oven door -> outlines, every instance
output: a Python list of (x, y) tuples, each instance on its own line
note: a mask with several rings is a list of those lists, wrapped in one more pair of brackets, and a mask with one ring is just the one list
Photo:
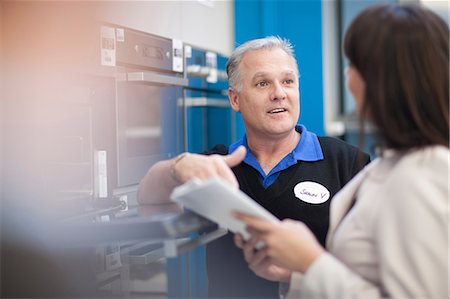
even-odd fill
[(181, 86), (153, 84), (148, 82), (144, 84), (137, 82), (122, 81), (117, 83), (116, 97), (117, 113), (117, 130), (118, 187), (123, 187), (138, 184), (150, 167), (157, 161), (175, 156), (183, 150), (183, 109), (181, 104), (183, 100), (183, 91)]
[(208, 92), (204, 91), (186, 90), (185, 102), (186, 124), (186, 151), (200, 153), (213, 147), (218, 144), (222, 144), (228, 147), (235, 139), (234, 133), (235, 113), (230, 107), (228, 98), (218, 93)]

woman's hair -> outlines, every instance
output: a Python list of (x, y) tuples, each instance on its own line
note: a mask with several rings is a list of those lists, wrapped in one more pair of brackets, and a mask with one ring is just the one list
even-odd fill
[(239, 67), (241, 61), (244, 55), (249, 51), (262, 50), (282, 49), (285, 52), (292, 58), (296, 66), (297, 76), (298, 74), (298, 69), (297, 64), (294, 53), (293, 47), (289, 40), (276, 36), (269, 36), (264, 38), (251, 40), (241, 45), (234, 50), (226, 65), (226, 68), (228, 76), (229, 86), (239, 92), (241, 88), (240, 84)]
[(429, 10), (415, 5), (378, 5), (367, 9), (357, 16), (348, 29), (345, 35), (343, 47), (351, 66), (358, 70), (365, 82), (365, 93), (360, 114), (361, 120), (361, 135), (365, 117), (377, 127), (382, 147), (400, 150), (439, 144), (449, 147), (449, 27), (440, 17)]

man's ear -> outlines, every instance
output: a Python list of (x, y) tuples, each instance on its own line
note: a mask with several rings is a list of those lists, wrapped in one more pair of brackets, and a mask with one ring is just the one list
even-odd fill
[(240, 111), (239, 106), (239, 96), (237, 92), (233, 89), (232, 88), (228, 88), (228, 95), (230, 103), (230, 104), (232, 108), (235, 112), (239, 112)]

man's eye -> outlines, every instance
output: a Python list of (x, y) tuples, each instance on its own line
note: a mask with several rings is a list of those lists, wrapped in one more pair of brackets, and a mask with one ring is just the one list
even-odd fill
[(290, 79), (288, 79), (284, 81), (286, 85), (287, 84), (290, 85), (288, 84), (293, 84), (294, 82), (294, 80)]
[(269, 84), (265, 81), (261, 81), (257, 83), (256, 86), (259, 87), (264, 87), (268, 85)]

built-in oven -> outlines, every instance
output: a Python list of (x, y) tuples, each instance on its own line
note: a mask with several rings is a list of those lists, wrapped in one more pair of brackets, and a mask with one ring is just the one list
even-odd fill
[[(63, 77), (52, 79), (52, 86), (47, 93), (39, 97), (49, 100), (41, 101), (35, 112), (43, 120), (35, 125), (40, 134), (32, 137), (41, 141), (34, 150), (45, 154), (32, 169), (38, 169), (45, 186), (39, 188), (47, 191), (38, 197), (53, 197), (59, 213), (66, 222), (110, 223), (120, 218), (134, 217), (138, 184), (152, 165), (158, 161), (175, 156), (184, 150), (184, 89), (188, 84), (185, 72), (185, 62), (182, 42), (111, 24), (100, 24), (92, 31), (92, 43), (83, 43), (82, 48), (94, 48), (95, 63), (78, 71), (65, 72)], [(92, 264), (98, 285), (109, 292), (118, 287), (122, 288), (121, 293), (128, 292), (123, 287), (135, 282), (125, 270), (130, 268), (129, 261), (136, 253), (132, 248), (139, 247), (141, 251), (142, 244), (134, 242), (125, 243), (112, 241), (89, 249), (96, 262)], [(150, 261), (145, 266), (145, 276), (158, 271), (158, 285), (151, 284), (146, 290), (152, 292), (166, 285), (165, 261), (160, 259), (158, 254), (158, 262)], [(153, 254), (153, 243), (148, 250), (145, 254)], [(36, 197), (36, 191), (29, 192)], [(110, 233), (115, 236), (114, 227)], [(79, 237), (86, 237), (83, 232)]]
[[(184, 113), (182, 105), (183, 99), (183, 89), (187, 84), (184, 64), (183, 45), (181, 41), (169, 39), (130, 29), (112, 25), (103, 25), (102, 30), (102, 53), (101, 60), (103, 65), (111, 65), (117, 69), (114, 100), (115, 110), (115, 151), (106, 154), (106, 159), (112, 167), (111, 171), (106, 171), (111, 177), (111, 182), (106, 182), (108, 188), (114, 197), (129, 196), (133, 200), (137, 189), (137, 185), (151, 166), (159, 160), (166, 159), (178, 154), (184, 149)], [(100, 159), (96, 166), (99, 170), (104, 168)], [(105, 154), (102, 149), (98, 148), (99, 155)], [(99, 190), (105, 190), (101, 183), (98, 186)], [(98, 182), (102, 182), (102, 178), (98, 177)]]
[[(27, 290), (34, 297), (33, 287), (44, 292), (40, 297), (59, 296), (52, 291), (62, 289), (60, 297), (79, 297), (59, 282), (74, 273), (76, 291), (82, 290), (83, 297), (96, 297), (97, 287), (105, 298), (124, 296), (137, 290), (163, 298), (174, 293), (173, 297), (181, 298), (175, 293), (186, 284), (186, 275), (179, 280), (172, 278), (186, 268), (184, 260), (176, 261), (179, 246), (188, 251), (186, 242), (178, 243), (180, 238), (190, 237), (191, 231), (196, 233), (212, 223), (202, 221), (192, 227), (197, 217), (190, 214), (183, 214), (178, 218), (168, 218), (158, 214), (171, 213), (156, 205), (155, 218), (144, 223), (125, 210), (133, 204), (139, 181), (156, 161), (171, 157), (185, 150), (184, 95), (188, 82), (186, 76), (182, 42), (110, 24), (95, 25), (92, 29), (75, 36), (60, 36), (60, 30), (65, 33), (67, 28), (62, 26), (46, 40), (53, 42), (60, 53), (72, 52), (76, 60), (69, 68), (53, 68), (43, 63), (37, 70), (30, 73), (15, 68), (28, 60), (17, 53), (17, 63), (8, 65), (6, 81), (5, 124), (4, 172), (6, 176), (2, 191), (7, 219), (2, 222), (2, 230), (9, 243), (2, 242), (2, 256), (13, 257), (1, 274), (17, 273), (12, 280), (18, 291)], [(168, 229), (168, 236), (155, 236), (150, 233), (159, 225)], [(14, 248), (5, 255), (4, 244), (19, 245), (18, 251)], [(17, 35), (8, 34), (8, 44), (12, 44)], [(6, 53), (10, 57), (17, 49), (8, 47)], [(72, 225), (83, 224), (80, 230), (71, 231)], [(161, 244), (168, 249), (169, 254), (161, 254)], [(177, 234), (175, 228), (188, 230), (182, 234)], [(42, 22), (52, 27), (55, 22)], [(191, 246), (200, 244), (195, 239)], [(171, 257), (166, 265), (165, 256)], [(24, 26), (23, 33), (29, 32)]]
[[(190, 45), (185, 45), (186, 71), (189, 84), (184, 90), (184, 142), (184, 150), (191, 152), (200, 153), (218, 144), (229, 145), (236, 140), (235, 125), (235, 112), (231, 109), (227, 95), (228, 82), (225, 67), (228, 58), (213, 51), (203, 49)], [(179, 274), (181, 269), (185, 276), (175, 275), (169, 270), (174, 286), (186, 286), (191, 298), (207, 298), (208, 294), (205, 246), (199, 246), (177, 261), (170, 261), (169, 266), (173, 266)], [(169, 288), (171, 296), (177, 298), (186, 297), (186, 292), (182, 288)], [(182, 278), (188, 276), (188, 280)]]
[(189, 80), (189, 85), (185, 90), (185, 149), (191, 152), (201, 152), (211, 148), (218, 144), (229, 145), (236, 140), (235, 119), (235, 112), (231, 109), (227, 94), (228, 83), (225, 67), (228, 57), (214, 52), (189, 45), (185, 45), (185, 49), (187, 76)]
[(93, 30), (91, 43), (84, 43), (83, 48), (93, 48), (96, 58), (95, 65), (84, 68), (79, 71), (66, 72), (52, 80), (52, 85), (47, 94), (35, 94), (33, 98), (43, 98), (35, 111), (43, 119), (35, 126), (40, 140), (35, 147), (37, 152), (42, 152), (37, 169), (41, 170), (46, 192), (45, 197), (51, 196), (79, 208), (73, 214), (83, 213), (84, 206), (100, 205), (106, 207), (122, 202), (134, 203), (139, 182), (151, 166), (159, 160), (170, 158), (184, 150), (184, 112), (183, 105), (184, 89), (188, 84), (185, 72), (185, 62), (182, 42), (110, 24), (102, 24)]
[[(103, 66), (111, 66), (115, 71), (115, 83), (113, 103), (114, 109), (114, 121), (110, 126), (114, 134), (105, 140), (105, 145), (98, 143), (93, 147), (96, 154), (95, 173), (99, 197), (104, 196), (126, 202), (129, 208), (136, 204), (136, 196), (139, 183), (151, 166), (161, 160), (170, 158), (184, 151), (185, 140), (184, 119), (184, 89), (188, 84), (185, 71), (185, 60), (182, 42), (111, 24), (104, 24), (101, 28), (101, 61)], [(152, 293), (157, 292), (163, 294), (170, 293), (173, 277), (180, 269), (172, 270), (159, 253), (161, 244), (150, 239), (150, 245), (140, 242), (111, 247), (112, 250), (100, 250), (105, 258), (105, 273), (112, 272), (107, 269), (114, 270), (114, 265), (107, 265), (106, 261), (119, 261), (120, 266), (122, 292)], [(158, 259), (135, 259), (136, 256), (154, 256)], [(124, 210), (114, 216), (124, 218), (129, 217)], [(174, 258), (172, 263), (183, 265), (185, 261)], [(101, 132), (97, 131), (100, 140), (102, 141)], [(103, 113), (98, 109), (98, 116)], [(104, 195), (100, 190), (107, 190)], [(102, 176), (106, 173), (107, 177)]]

